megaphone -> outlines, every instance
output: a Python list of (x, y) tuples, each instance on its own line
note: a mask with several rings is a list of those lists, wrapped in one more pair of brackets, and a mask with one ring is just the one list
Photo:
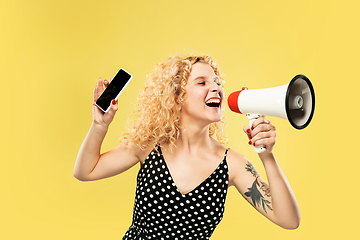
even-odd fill
[[(297, 75), (289, 83), (282, 86), (271, 88), (250, 90), (244, 86), (242, 90), (231, 93), (228, 98), (228, 105), (231, 110), (238, 113), (246, 114), (249, 120), (250, 128), (255, 120), (261, 116), (272, 116), (287, 119), (295, 129), (303, 129), (308, 126), (313, 117), (315, 106), (315, 98), (314, 89), (309, 79), (303, 75)], [(260, 153), (266, 150), (264, 145), (254, 147), (256, 153)]]

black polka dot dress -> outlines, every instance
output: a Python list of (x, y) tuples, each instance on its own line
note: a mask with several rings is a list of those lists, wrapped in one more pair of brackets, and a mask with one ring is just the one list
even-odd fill
[(152, 239), (156, 240), (167, 239), (209, 239), (216, 227), (222, 219), (224, 211), (224, 206), (228, 185), (228, 169), (226, 159), (227, 149), (223, 160), (209, 177), (189, 193), (183, 194), (178, 190), (171, 176), (162, 154), (159, 146), (157, 151), (154, 149), (149, 155), (141, 167), (137, 177), (137, 184), (132, 224), (123, 238), (123, 240), (139, 240)]

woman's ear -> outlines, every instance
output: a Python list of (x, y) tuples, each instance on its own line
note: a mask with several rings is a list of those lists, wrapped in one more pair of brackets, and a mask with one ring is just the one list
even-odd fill
[(175, 100), (178, 110), (181, 111), (182, 105), (179, 101), (177, 97)]

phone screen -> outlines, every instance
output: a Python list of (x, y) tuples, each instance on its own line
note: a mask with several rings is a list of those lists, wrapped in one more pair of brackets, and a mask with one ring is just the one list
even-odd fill
[(101, 95), (96, 102), (96, 104), (102, 111), (106, 112), (110, 109), (111, 103), (113, 99), (117, 100), (120, 95), (132, 78), (132, 75), (123, 69), (120, 69), (118, 73), (115, 76)]

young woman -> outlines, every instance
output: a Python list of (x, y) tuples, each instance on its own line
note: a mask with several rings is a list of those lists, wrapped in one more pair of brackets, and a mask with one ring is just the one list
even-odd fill
[(299, 208), (294, 195), (272, 152), (276, 136), (275, 128), (266, 118), (259, 118), (250, 126), (242, 128), (249, 138), (249, 144), (256, 146), (264, 144), (267, 150), (259, 155), (265, 169), (269, 185), (261, 178), (250, 161), (236, 151), (227, 149), (224, 145), (224, 138), (222, 132), (222, 114), (225, 96), (221, 84), (221, 74), (218, 67), (210, 56), (196, 56), (186, 57), (174, 56), (159, 64), (149, 77), (148, 82), (139, 96), (137, 109), (134, 116), (136, 120), (131, 126), (120, 145), (108, 152), (101, 154), (100, 149), (103, 140), (118, 108), (118, 103), (113, 100), (110, 112), (104, 113), (96, 107), (95, 102), (109, 82), (100, 78), (94, 90), (93, 113), (93, 122), (77, 156), (73, 175), (78, 179), (84, 181), (96, 180), (120, 174), (140, 162), (141, 166), (137, 178), (137, 184), (132, 224), (123, 239), (209, 239), (215, 228), (223, 217), (224, 205), (228, 187), (233, 186), (262, 214), (277, 225), (287, 229), (296, 229), (300, 222)]

